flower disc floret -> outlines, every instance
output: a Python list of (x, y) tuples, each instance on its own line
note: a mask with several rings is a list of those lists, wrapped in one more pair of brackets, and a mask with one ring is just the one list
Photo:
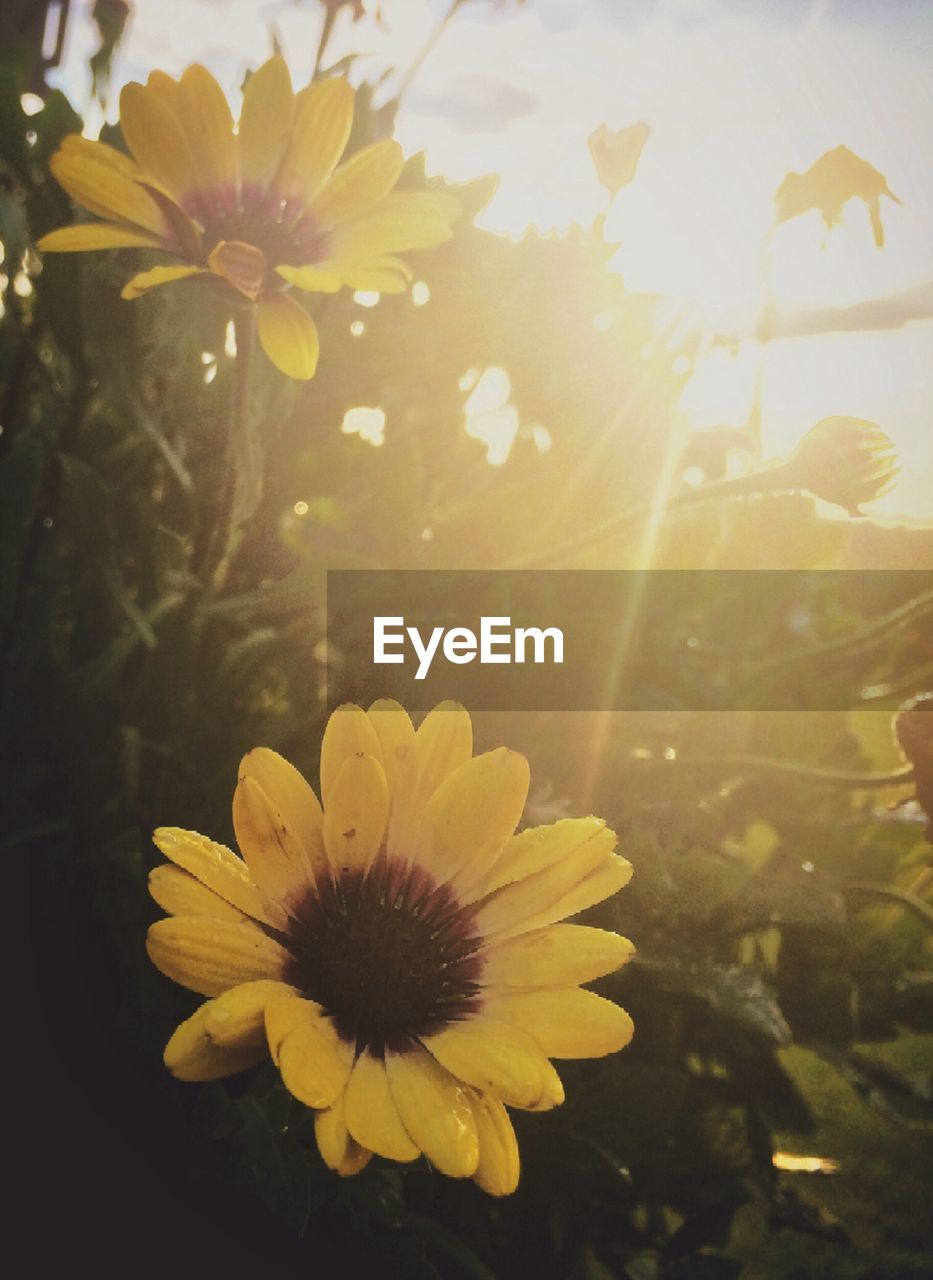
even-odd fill
[(484, 941), (475, 928), (475, 913), (470, 906), (461, 906), (452, 890), (404, 862), (383, 860), (366, 875), (354, 872), (309, 891), (306, 902), (296, 907), (283, 942), (293, 955), (285, 980), (327, 1010), (342, 1038), (382, 1057), (387, 1047), (401, 1052), (424, 1036), (477, 1011), (483, 962), (480, 950)]

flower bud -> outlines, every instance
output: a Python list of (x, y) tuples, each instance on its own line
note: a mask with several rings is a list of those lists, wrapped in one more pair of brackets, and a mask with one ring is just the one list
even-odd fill
[(842, 416), (832, 416), (821, 420), (803, 438), (782, 468), (785, 480), (794, 488), (804, 489), (821, 499), (843, 507), (850, 515), (861, 515), (861, 505), (876, 500), (890, 489), (898, 473), (893, 444), (887, 434), (873, 422)]

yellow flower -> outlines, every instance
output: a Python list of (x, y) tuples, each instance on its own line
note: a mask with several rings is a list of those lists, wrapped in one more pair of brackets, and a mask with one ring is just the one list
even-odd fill
[(395, 140), (375, 141), (337, 167), (349, 139), (354, 110), (354, 92), (343, 78), (322, 79), (294, 94), (285, 60), (276, 55), (259, 68), (247, 82), (237, 128), (220, 86), (201, 65), (190, 66), (177, 82), (163, 72), (152, 72), (146, 85), (129, 83), (120, 94), (120, 125), (131, 156), (76, 134), (67, 136), (49, 166), (59, 183), (78, 204), (104, 220), (55, 230), (38, 241), (44, 251), (80, 251), (143, 246), (166, 251), (177, 261), (138, 273), (124, 286), (123, 298), (135, 298), (157, 286), (189, 278), (218, 282), (240, 300), (258, 304), (258, 337), (267, 355), (285, 374), (302, 380), (314, 376), (319, 343), (313, 320), (287, 289), (334, 292), (343, 287), (389, 293), (403, 291), (411, 274), (397, 253), (431, 246), (449, 238), (457, 203), (445, 192), (393, 191), (403, 167), (403, 152)]
[(416, 730), (400, 705), (384, 699), (368, 709), (346, 704), (330, 716), (321, 747), (321, 805), (309, 784), (277, 753), (260, 747), (243, 758), (233, 804), (234, 828), (243, 857), (190, 831), (161, 828), (154, 841), (171, 862), (151, 872), (150, 891), (170, 916), (149, 929), (148, 954), (164, 975), (210, 998), (170, 1037), (165, 1063), (182, 1080), (208, 1080), (243, 1070), (270, 1054), (289, 1092), (315, 1111), (316, 1136), (323, 1160), (341, 1175), (357, 1173), (374, 1154), (406, 1163), (423, 1153), (444, 1175), (472, 1178), (491, 1195), (509, 1195), (519, 1180), (519, 1151), (506, 1107), (546, 1111), (563, 1101), (562, 1084), (549, 1058), (587, 1058), (613, 1053), (628, 1044), (634, 1028), (625, 1010), (581, 985), (619, 968), (632, 956), (632, 943), (609, 931), (561, 921), (610, 896), (630, 880), (631, 864), (613, 853), (616, 837), (597, 818), (567, 819), (514, 834), (525, 803), (530, 775), (525, 757), (504, 748), (473, 756), (471, 718), (455, 703), (440, 704)]

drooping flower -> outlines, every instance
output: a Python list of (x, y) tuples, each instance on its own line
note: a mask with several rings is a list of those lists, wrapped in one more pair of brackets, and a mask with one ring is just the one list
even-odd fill
[(588, 146), (598, 179), (612, 197), (634, 179), (639, 161), (650, 132), (650, 127), (645, 121), (638, 121), (632, 125), (612, 131), (605, 122), (591, 132), (588, 138)]
[(509, 1194), (519, 1181), (519, 1151), (506, 1107), (546, 1111), (563, 1101), (563, 1087), (550, 1059), (596, 1057), (624, 1048), (632, 1036), (632, 1019), (616, 1004), (581, 986), (622, 966), (634, 951), (629, 941), (609, 931), (561, 921), (610, 896), (628, 882), (632, 866), (613, 852), (616, 837), (596, 818), (568, 819), (516, 833), (530, 778), (525, 757), (504, 748), (473, 756), (471, 718), (455, 703), (437, 706), (417, 729), (397, 702), (379, 701), (368, 710), (345, 705), (330, 717), (321, 746), (321, 803), (306, 780), (277, 753), (260, 747), (243, 758), (232, 816), (242, 857), (200, 835), (171, 827), (157, 830), (155, 843), (171, 861), (150, 873), (151, 894), (170, 915), (149, 929), (148, 954), (164, 975), (209, 998), (170, 1038), (165, 1063), (182, 1080), (208, 1080), (238, 1072), (271, 1055), (289, 1092), (314, 1110), (318, 1146), (325, 1162), (343, 1176), (359, 1171), (374, 1153), (403, 1163), (424, 1154), (445, 1175), (471, 1178), (492, 1195)]
[(102, 220), (52, 231), (38, 242), (44, 252), (143, 247), (166, 251), (174, 261), (138, 273), (124, 286), (123, 298), (133, 299), (158, 286), (192, 278), (222, 285), (240, 302), (257, 304), (259, 340), (270, 359), (285, 373), (300, 380), (312, 377), (318, 360), (318, 338), (313, 321), (289, 290), (335, 292), (342, 287), (390, 293), (404, 290), (411, 274), (397, 253), (435, 245), (449, 238), (458, 203), (445, 191), (394, 191), (404, 160), (400, 145), (390, 138), (366, 146), (339, 164), (349, 138), (354, 112), (354, 91), (343, 78), (321, 79), (295, 94), (284, 59), (275, 55), (248, 78), (237, 128), (220, 85), (202, 66), (192, 65), (178, 80), (154, 71), (146, 84), (130, 83), (120, 93), (120, 124), (130, 155), (77, 134), (67, 136), (50, 162), (53, 175), (74, 201)]

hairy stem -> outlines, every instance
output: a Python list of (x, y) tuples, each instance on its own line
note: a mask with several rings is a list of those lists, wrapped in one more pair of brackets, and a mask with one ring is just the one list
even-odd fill
[(884, 788), (908, 784), (914, 779), (913, 765), (906, 765), (898, 769), (880, 773), (865, 773), (842, 771), (809, 766), (790, 761), (739, 753), (696, 758), (680, 756), (674, 761), (661, 760), (649, 762), (665, 768), (683, 767), (692, 768), (719, 768), (723, 766), (758, 772), (783, 774), (819, 784), (859, 789)]
[(852, 881), (841, 886), (843, 893), (875, 897), (894, 904), (912, 913), (929, 927), (933, 927), (933, 910), (928, 903), (908, 890), (901, 890), (894, 886), (865, 881)]
[(257, 506), (261, 493), (262, 476), (261, 459), (250, 412), (253, 358), (256, 338), (256, 310), (251, 306), (238, 313), (234, 320), (236, 347), (234, 378), (234, 393), (227, 456), (228, 473), (222, 513), (215, 544), (215, 559), (208, 576), (213, 592), (223, 592), (245, 524)]
[[(512, 569), (525, 569), (549, 567), (585, 551), (592, 551), (632, 527), (637, 526), (652, 515), (653, 509), (650, 504), (644, 504), (621, 512), (598, 525), (544, 551), (517, 558), (504, 567)], [(773, 466), (745, 475), (714, 481), (695, 489), (686, 490), (672, 500), (665, 514), (689, 507), (726, 498), (778, 491), (784, 487), (784, 470), (782, 466)]]

